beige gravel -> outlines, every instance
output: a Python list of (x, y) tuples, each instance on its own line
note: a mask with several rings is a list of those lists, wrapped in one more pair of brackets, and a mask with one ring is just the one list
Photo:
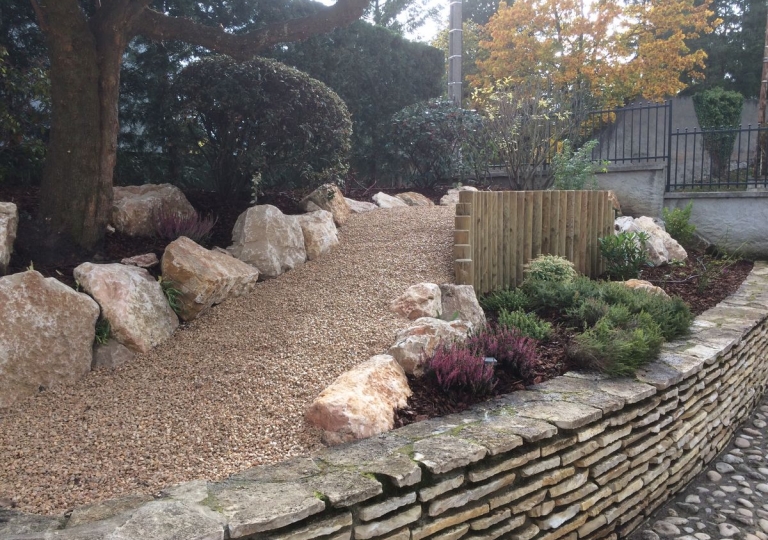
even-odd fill
[(304, 454), (320, 446), (318, 435), (303, 420), (304, 411), (317, 394), (343, 371), (392, 345), (395, 331), (408, 323), (388, 311), (388, 303), (412, 284), (423, 281), (440, 283), (452, 281), (452, 209), (443, 207), (417, 207), (376, 211), (352, 216), (341, 232), (341, 245), (330, 254), (275, 279), (260, 283), (252, 294), (220, 305), (185, 327), (180, 328), (171, 340), (115, 371), (92, 372), (75, 386), (46, 391), (0, 414), (0, 506), (12, 501), (19, 510), (56, 515), (73, 507), (134, 492), (153, 493), (170, 484), (201, 478), (218, 480), (246, 468)]

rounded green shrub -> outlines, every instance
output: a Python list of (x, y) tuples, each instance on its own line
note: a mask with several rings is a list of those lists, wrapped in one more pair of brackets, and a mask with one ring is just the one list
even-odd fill
[(543, 281), (564, 282), (570, 282), (578, 275), (572, 262), (562, 257), (553, 255), (541, 255), (525, 265), (525, 269), (526, 279)]
[(541, 319), (534, 313), (527, 313), (521, 310), (509, 311), (502, 309), (499, 314), (498, 321), (501, 326), (511, 329), (517, 329), (521, 335), (533, 338), (534, 340), (544, 341), (548, 340), (552, 332), (552, 328), (550, 323)]
[(347, 160), (350, 149), (351, 121), (345, 104), (329, 87), (301, 72), (271, 59), (257, 58), (240, 64), (227, 57), (212, 56), (190, 64), (179, 75), (174, 83), (174, 91), (178, 97), (176, 117), (185, 129), (177, 144), (185, 155), (198, 158), (196, 164), (207, 169), (213, 184), (221, 196), (234, 196), (248, 191), (253, 178), (261, 176), (262, 186), (301, 187), (311, 188), (326, 182), (343, 184), (348, 168)]

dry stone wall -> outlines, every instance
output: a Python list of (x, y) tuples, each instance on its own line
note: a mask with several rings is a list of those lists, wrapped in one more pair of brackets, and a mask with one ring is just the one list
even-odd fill
[(500, 537), (521, 540), (570, 540), (611, 538), (627, 534), (669, 496), (679, 490), (725, 447), (735, 429), (764, 394), (768, 377), (768, 265), (760, 262), (736, 294), (696, 319), (690, 337), (668, 344), (660, 358), (632, 379), (609, 379), (576, 372), (478, 406), (464, 413), (413, 424), (388, 433), (275, 465), (250, 469), (219, 483), (196, 481), (172, 488), (151, 501), (134, 498), (74, 510), (69, 527), (64, 519), (39, 519), (34, 527), (49, 531), (34, 537), (29, 516), (4, 517), (0, 538), (16, 524), (26, 523), (25, 538), (183, 538), (198, 539), (451, 540), (493, 540)]

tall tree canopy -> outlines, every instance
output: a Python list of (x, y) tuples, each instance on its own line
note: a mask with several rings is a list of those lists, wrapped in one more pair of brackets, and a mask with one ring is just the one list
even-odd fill
[(700, 77), (706, 55), (702, 50), (690, 51), (685, 42), (711, 31), (717, 23), (707, 1), (683, 0), (654, 0), (627, 3), (617, 0), (585, 3), (580, 0), (516, 0), (512, 6), (502, 2), (497, 13), (489, 21), (485, 29), (490, 38), (479, 45), (487, 51), (487, 57), (478, 61), (479, 74), (470, 79), (475, 87), (491, 87), (500, 79), (511, 85), (535, 77), (547, 77), (557, 86), (588, 90), (605, 105), (617, 105), (630, 98), (641, 96), (655, 101), (676, 94), (686, 86), (680, 79), (682, 74), (692, 77)]
[(686, 93), (691, 93), (714, 87), (722, 87), (727, 90), (737, 91), (746, 97), (755, 97), (759, 96), (764, 44), (764, 38), (768, 1), (764, 0), (712, 0), (711, 8), (717, 17), (723, 21), (712, 33), (688, 41), (688, 46), (692, 49), (703, 49), (707, 55), (706, 66), (703, 79), (694, 80)]
[[(116, 156), (118, 130), (118, 102), (122, 61), (128, 42), (139, 36), (154, 41), (180, 41), (229, 55), (238, 60), (247, 60), (275, 44), (300, 40), (349, 24), (363, 14), (369, 0), (337, 0), (334, 5), (317, 9), (313, 14), (265, 24), (238, 24), (236, 16), (231, 27), (201, 23), (162, 9), (152, 9), (151, 0), (31, 0), (39, 27), (44, 35), (50, 67), (52, 118), (48, 151), (41, 189), (40, 213), (44, 224), (52, 235), (71, 239), (85, 248), (93, 247), (103, 236), (112, 206), (112, 185)], [(244, 1), (213, 0), (208, 2), (189, 2), (196, 10), (212, 13), (218, 7), (228, 7), (235, 14)]]

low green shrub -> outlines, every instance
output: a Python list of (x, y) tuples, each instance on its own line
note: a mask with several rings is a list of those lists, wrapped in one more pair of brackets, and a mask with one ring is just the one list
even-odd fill
[(552, 327), (550, 323), (541, 319), (534, 313), (527, 313), (523, 310), (509, 311), (502, 309), (499, 313), (498, 321), (501, 326), (511, 329), (517, 329), (520, 334), (540, 341), (544, 341), (548, 340), (552, 332)]
[(640, 289), (632, 289), (619, 283), (605, 283), (603, 293), (603, 299), (610, 305), (621, 305), (626, 307), (632, 314), (647, 313), (659, 324), (665, 339), (670, 340), (686, 334), (689, 330), (693, 317), (687, 304), (679, 297), (668, 298), (664, 296), (647, 292)]
[(610, 307), (602, 298), (586, 298), (575, 306), (568, 308), (566, 312), (567, 318), (575, 327), (586, 329), (592, 327), (603, 317), (607, 314)]
[(580, 276), (569, 282), (557, 282), (534, 280), (528, 280), (523, 283), (521, 288), (528, 298), (527, 309), (535, 311), (540, 315), (549, 313), (564, 314), (567, 310), (578, 306), (583, 299), (599, 297), (601, 284), (584, 276)]
[(622, 376), (630, 376), (640, 367), (656, 358), (664, 339), (660, 326), (649, 314), (644, 312), (631, 316), (627, 310), (619, 308), (612, 315), (601, 318), (594, 327), (577, 336), (569, 351), (569, 356), (581, 367), (598, 370), (611, 375)]
[(525, 265), (525, 269), (526, 279), (545, 281), (568, 282), (573, 280), (578, 275), (572, 262), (562, 257), (553, 255), (541, 255)]
[(671, 211), (666, 208), (663, 209), (663, 217), (665, 224), (666, 232), (679, 243), (686, 248), (692, 245), (696, 226), (690, 223), (693, 202), (691, 201), (683, 208), (676, 208)]
[(519, 288), (513, 289), (504, 289), (482, 296), (479, 300), (481, 307), (486, 311), (498, 313), (503, 309), (508, 311), (527, 310), (529, 303), (529, 299), (525, 292)]
[(643, 266), (647, 266), (649, 262), (647, 253), (644, 247), (650, 236), (644, 232), (622, 232), (618, 234), (613, 234), (599, 239), (601, 252), (606, 264), (606, 274), (611, 278), (623, 280), (637, 278)]

